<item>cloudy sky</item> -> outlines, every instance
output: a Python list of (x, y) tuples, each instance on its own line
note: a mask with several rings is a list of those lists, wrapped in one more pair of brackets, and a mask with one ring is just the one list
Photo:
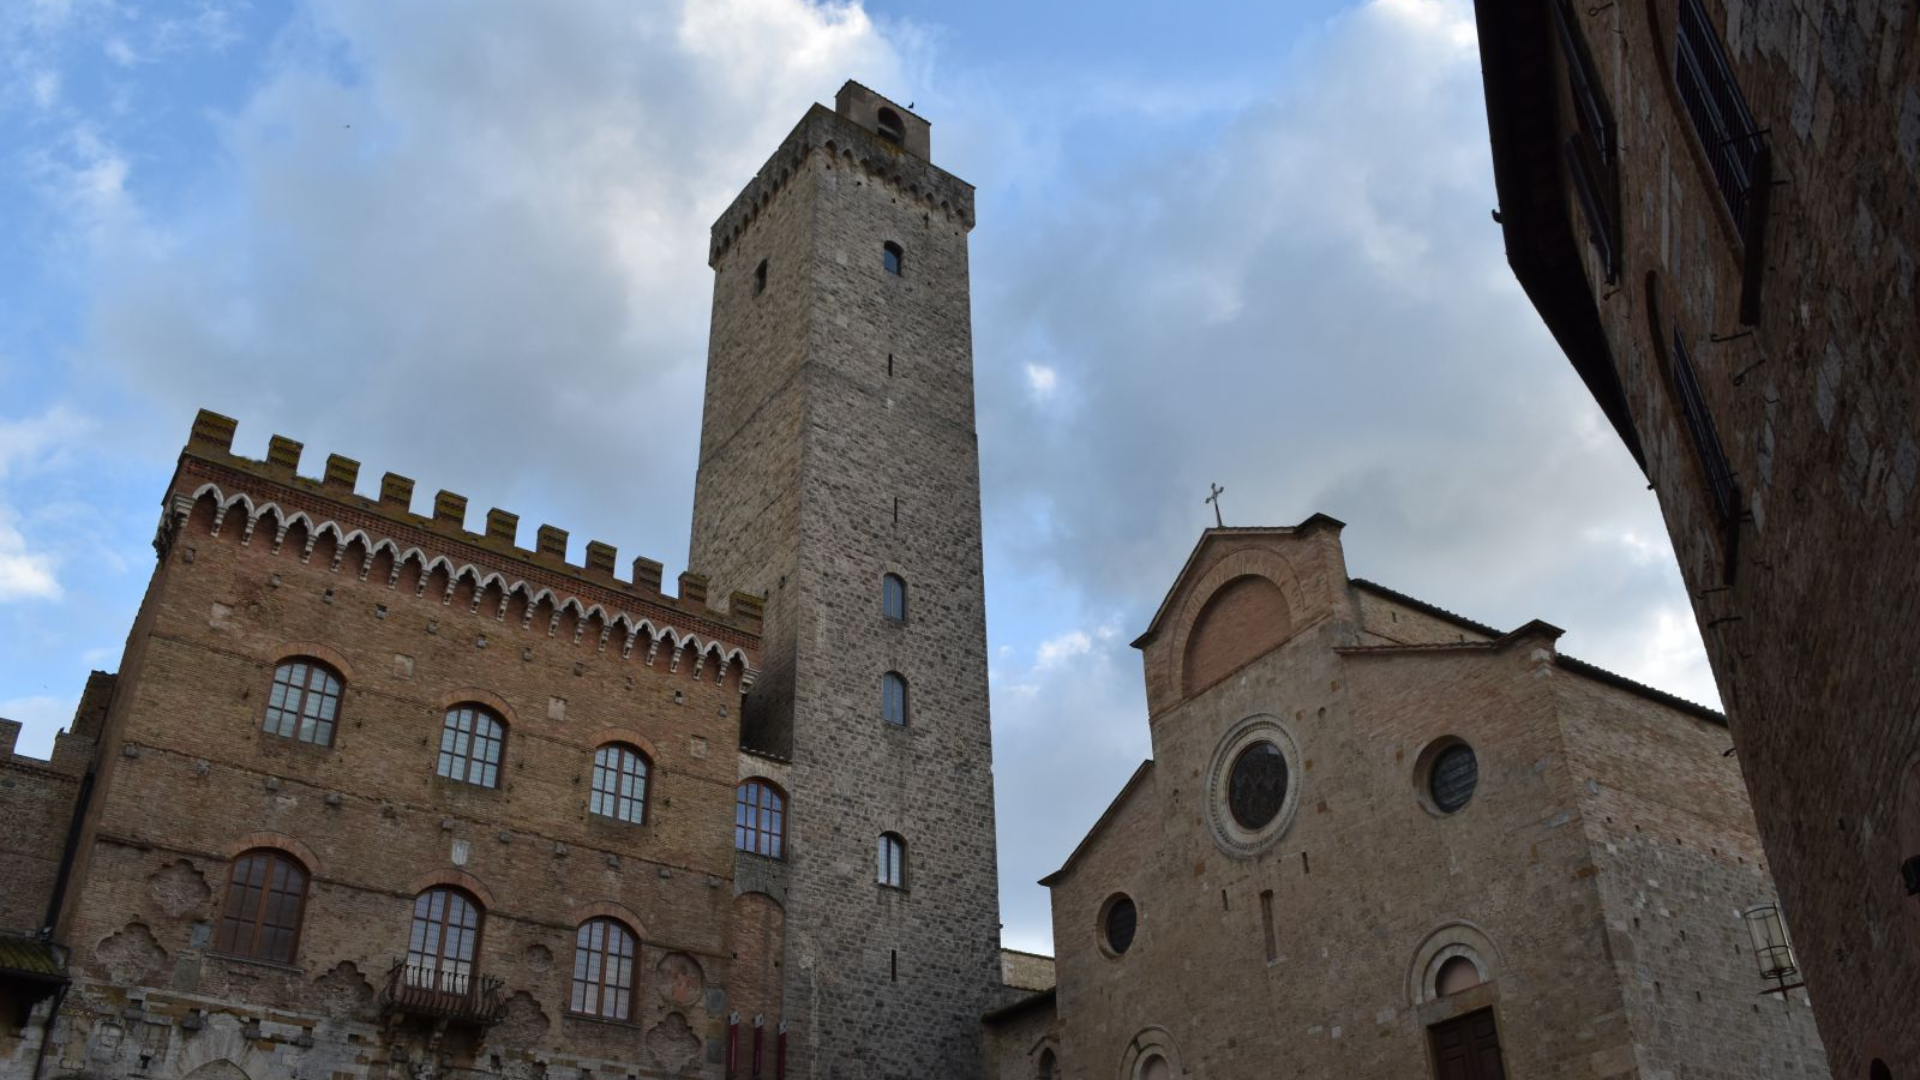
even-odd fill
[(1500, 626), (1539, 616), (1567, 628), (1565, 651), (1700, 701), (1717, 701), (1653, 497), (1512, 281), (1499, 240), (1468, 0), (1032, 4), (1026, 0), (818, 4), (803, 0), (479, 0), (418, 5), (365, 0), (12, 0), (0, 5), (0, 423), (0, 714), (26, 723), (23, 750), (45, 753), (91, 668), (114, 668), (150, 568), (159, 497), (197, 406), (242, 418), (238, 449), (258, 457), (274, 431), (364, 461), (363, 478), (391, 469), (573, 532), (661, 558), (675, 575), (686, 553), (710, 289), (705, 229), (809, 105), (854, 76), (932, 119), (935, 161), (979, 187), (973, 268), (998, 803), (1007, 944), (1047, 950), (1051, 934), (1040, 876), (1057, 867), (1148, 749), (1138, 659), (1128, 648), (1210, 516), (1201, 498), (1218, 481), (1230, 524), (1292, 524), (1318, 510), (1343, 519), (1351, 571)]

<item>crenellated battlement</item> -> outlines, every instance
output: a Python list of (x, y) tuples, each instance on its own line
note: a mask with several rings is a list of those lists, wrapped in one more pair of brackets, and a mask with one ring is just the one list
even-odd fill
[(677, 597), (663, 593), (661, 562), (643, 557), (632, 560), (630, 579), (616, 578), (616, 547), (597, 540), (587, 542), (583, 565), (567, 562), (568, 531), (546, 524), (537, 527), (533, 549), (518, 547), (519, 515), (496, 507), (487, 511), (483, 533), (466, 530), (467, 497), (443, 490), (434, 494), (430, 517), (413, 513), (414, 479), (391, 472), (382, 475), (378, 499), (355, 494), (361, 463), (337, 454), (329, 455), (319, 480), (299, 475), (303, 444), (277, 434), (270, 438), (265, 461), (246, 458), (231, 451), (237, 421), (203, 409), (196, 418), (171, 489), (156, 545), (164, 555), (201, 506), (210, 506), (206, 521), (214, 537), (238, 524), (244, 546), (265, 535), (276, 554), (294, 536), (303, 562), (325, 544), (333, 572), (348, 567), (365, 581), (383, 557), (390, 588), (408, 566), (417, 566), (418, 590), (424, 597), (430, 577), (443, 572), (446, 603), (463, 583), (471, 586), (474, 612), (485, 606), (500, 621), (517, 600), (528, 628), (542, 611), (554, 633), (565, 615), (574, 616), (576, 640), (594, 623), (603, 649), (618, 634), (624, 656), (644, 638), (649, 660), (667, 642), (677, 667), (681, 651), (743, 666), (748, 684), (758, 661), (763, 605), (761, 597), (734, 592), (723, 610), (709, 605), (706, 576), (690, 571), (679, 576)]
[(974, 225), (974, 187), (898, 145), (889, 142), (849, 118), (816, 103), (711, 228), (709, 265), (717, 269), (736, 239), (786, 190), (791, 181), (811, 167), (857, 169), (898, 197), (913, 201), (930, 214), (937, 213), (970, 231)]

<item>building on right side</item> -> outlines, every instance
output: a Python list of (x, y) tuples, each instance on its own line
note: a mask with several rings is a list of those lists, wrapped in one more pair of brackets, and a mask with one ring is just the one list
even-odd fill
[(1920, 545), (1914, 542), (1920, 473), (1920, 72), (1914, 7), (1889, 0), (1637, 0), (1599, 4), (1561, 0), (1475, 0), (1501, 225), (1514, 274), (1657, 494), (1731, 723), (1735, 744), (1835, 1077), (1920, 1077), (1920, 680), (1910, 642), (1920, 605)]

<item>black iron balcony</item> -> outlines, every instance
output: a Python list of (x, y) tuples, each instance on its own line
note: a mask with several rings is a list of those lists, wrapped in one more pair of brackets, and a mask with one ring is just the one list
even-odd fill
[(482, 1026), (495, 1024), (504, 1017), (506, 1007), (502, 981), (498, 978), (416, 965), (400, 959), (392, 966), (380, 1001), (384, 1009), (396, 1013)]

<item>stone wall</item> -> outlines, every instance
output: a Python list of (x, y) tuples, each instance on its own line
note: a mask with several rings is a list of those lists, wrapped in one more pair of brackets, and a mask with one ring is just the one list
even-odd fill
[[(785, 1008), (795, 1077), (977, 1076), (981, 1072), (978, 1017), (996, 1001), (998, 917), (967, 261), (972, 188), (850, 119), (814, 108), (714, 227), (715, 308), (692, 553), (722, 588), (767, 594), (768, 676), (749, 699), (749, 743), (790, 759), (782, 781), (791, 795), (785, 880)], [(876, 842), (884, 831), (906, 839), (906, 888), (876, 883)], [(908, 682), (908, 722), (898, 727), (881, 719), (881, 679), (892, 670)], [(882, 577), (891, 572), (907, 581), (907, 619), (883, 618)], [(885, 243), (902, 248), (902, 273), (882, 268)], [(846, 98), (873, 108), (871, 93)]]
[[(1913, 6), (1894, 2), (1704, 0), (1704, 10), (1773, 159), (1763, 239), (1754, 245), (1723, 199), (1672, 76), (1679, 0), (1645, 0), (1600, 7), (1573, 20), (1618, 128), (1620, 280), (1609, 283), (1595, 247), (1580, 249), (1601, 345), (1610, 355), (1700, 623), (1836, 1075), (1866, 1077), (1875, 1058), (1898, 1070), (1920, 1060), (1912, 1003), (1920, 998), (1920, 897), (1906, 893), (1899, 867), (1920, 848), (1900, 819), (1903, 779), (1920, 759), (1920, 687), (1907, 642), (1920, 601), (1920, 563), (1913, 540), (1920, 446), (1920, 73)], [(1720, 521), (1709, 498), (1704, 466), (1674, 391), (1676, 333), (1698, 374), (1703, 403), (1732, 469), (1741, 515), (1731, 526)], [(1563, 182), (1559, 212), (1586, 236), (1573, 187)], [(1754, 286), (1758, 302), (1743, 315), (1740, 296)], [(1560, 55), (1543, 36), (1533, 55)]]

